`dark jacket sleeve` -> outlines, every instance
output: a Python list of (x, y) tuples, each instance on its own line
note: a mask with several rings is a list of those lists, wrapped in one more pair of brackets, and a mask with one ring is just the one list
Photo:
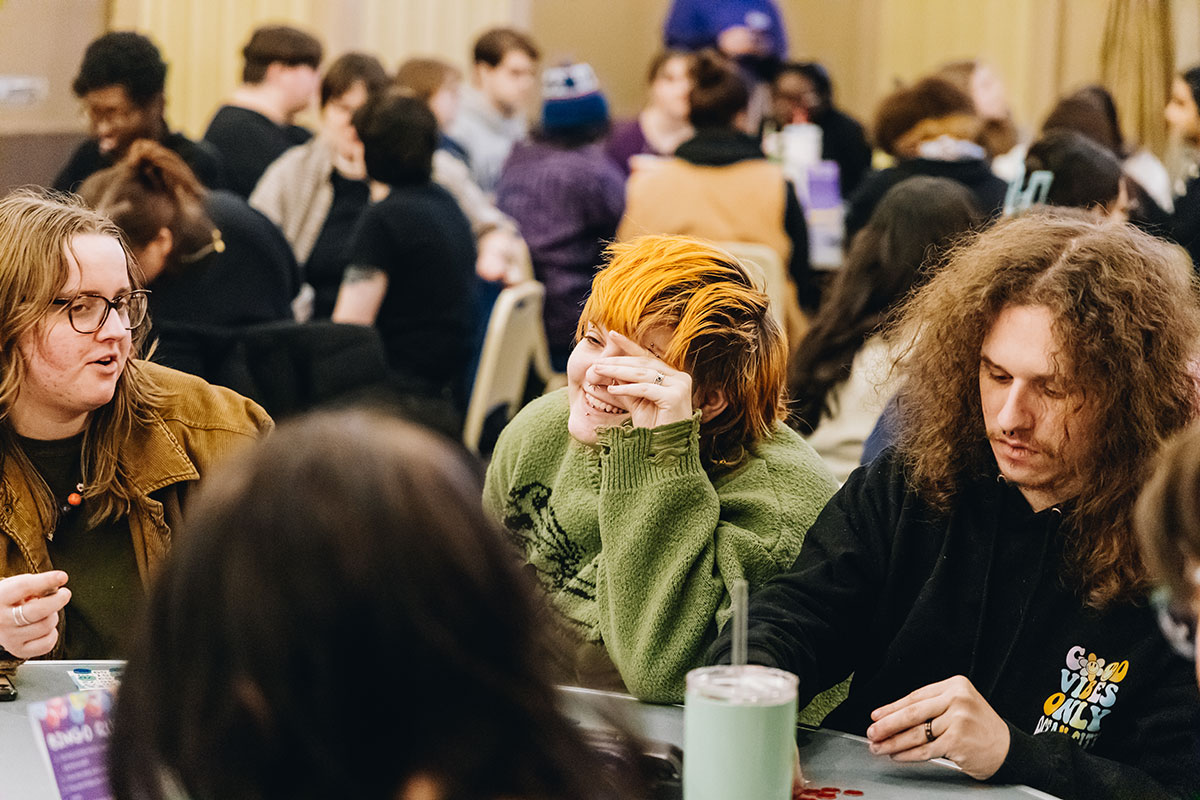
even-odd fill
[(1170, 227), (1172, 238), (1186, 249), (1194, 262), (1200, 262), (1200, 191), (1200, 178), (1193, 178), (1187, 183), (1185, 194), (1176, 199)]
[[(749, 661), (790, 671), (799, 677), (799, 701), (802, 708), (813, 696), (848, 677), (863, 646), (859, 632), (868, 631), (887, 569), (888, 556), (904, 482), (891, 458), (881, 458), (869, 468), (856, 471), (832, 498), (810, 528), (800, 554), (790, 570), (773, 578), (750, 599), (748, 639)], [(707, 653), (708, 664), (729, 662), (732, 626), (727, 626)]]

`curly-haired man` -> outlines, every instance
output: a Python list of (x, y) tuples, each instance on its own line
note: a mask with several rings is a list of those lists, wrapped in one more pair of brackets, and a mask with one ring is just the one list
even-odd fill
[[(1039, 213), (1003, 222), (962, 245), (907, 307), (893, 335), (910, 344), (901, 359), (900, 434), (896, 446), (854, 474), (817, 519), (793, 568), (763, 588), (751, 601), (750, 659), (798, 673), (803, 699), (854, 674), (848, 698), (824, 724), (868, 737), (872, 752), (903, 762), (946, 757), (976, 779), (1026, 784), (1061, 797), (1190, 797), (1200, 784), (1193, 725), (1200, 703), (1190, 666), (1167, 645), (1145, 600), (1146, 578), (1131, 524), (1134, 501), (1160, 444), (1197, 415), (1197, 389), (1193, 374), (1200, 320), (1196, 288), (1182, 252), (1126, 225)], [(713, 660), (728, 659), (728, 635), (709, 652)]]

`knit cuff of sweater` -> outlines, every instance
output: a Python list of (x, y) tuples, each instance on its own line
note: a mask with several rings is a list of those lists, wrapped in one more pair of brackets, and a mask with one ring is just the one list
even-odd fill
[(691, 418), (650, 429), (625, 425), (599, 430), (597, 440), (601, 456), (601, 490), (623, 490), (634, 489), (658, 482), (704, 472), (699, 453), (700, 411), (696, 410)]

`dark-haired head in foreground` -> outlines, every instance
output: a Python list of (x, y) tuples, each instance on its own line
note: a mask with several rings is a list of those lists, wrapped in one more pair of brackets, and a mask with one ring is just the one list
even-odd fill
[(408, 424), (362, 411), (299, 419), (225, 469), (191, 508), (187, 534), (154, 588), (138, 648), (124, 675), (111, 751), (112, 786), (119, 798), (163, 798), (163, 775), (194, 798), (497, 798), (594, 798), (608, 796), (576, 729), (556, 712), (554, 689), (545, 679), (537, 622), (542, 615), (509, 547), (481, 513), (477, 473), (446, 443)]

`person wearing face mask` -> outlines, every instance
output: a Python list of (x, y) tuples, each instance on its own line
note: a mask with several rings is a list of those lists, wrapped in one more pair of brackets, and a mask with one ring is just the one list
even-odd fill
[(205, 186), (214, 189), (224, 186), (224, 171), (220, 154), (209, 143), (192, 141), (181, 133), (170, 130), (164, 118), (165, 99), (164, 90), (167, 68), (157, 47), (146, 36), (133, 32), (111, 32), (93, 41), (86, 50), (72, 89), (82, 102), (89, 122), (90, 138), (79, 146), (53, 182), (53, 189), (72, 192), (90, 175), (115, 163), (136, 139), (151, 139), (178, 153)]
[[(347, 261), (346, 243), (370, 198), (362, 147), (351, 121), (353, 114), (366, 103), (369, 95), (386, 87), (390, 79), (376, 57), (361, 53), (347, 53), (335, 60), (322, 78), (320, 89), (321, 129), (318, 137), (288, 150), (267, 168), (249, 199), (250, 205), (260, 211), (280, 228), (293, 250), (307, 285), (313, 287), (312, 319), (330, 318)], [(309, 315), (299, 313), (298, 318), (307, 319)]]
[(220, 152), (225, 161), (228, 188), (245, 198), (249, 196), (266, 168), (288, 148), (308, 141), (312, 135), (306, 128), (293, 124), (294, 117), (310, 105), (318, 83), (317, 69), (323, 56), (321, 43), (310, 34), (289, 26), (276, 25), (257, 28), (242, 51), (244, 59), (242, 82), (228, 103), (218, 108), (202, 137)]
[(272, 428), (272, 421), (258, 405), (228, 390), (140, 359), (146, 336), (147, 302), (133, 257), (116, 225), (73, 199), (19, 191), (0, 201), (0, 476), (4, 501), (0, 516), (0, 671), (11, 670), (20, 660), (39, 657), (100, 659), (126, 657), (125, 637), (144, 600), (145, 590), (167, 557), (189, 493), (224, 457)]
[(605, 152), (627, 176), (632, 170), (631, 158), (643, 154), (663, 156), (672, 155), (678, 146), (692, 137), (695, 131), (689, 120), (689, 95), (691, 91), (691, 53), (680, 50), (663, 50), (652, 60), (649, 70), (649, 101), (636, 118), (614, 123), (605, 145)]
[(646, 236), (612, 246), (583, 309), (567, 368), (568, 386), (528, 404), (501, 433), (485, 481), (484, 506), (506, 528), (555, 607), (563, 638), (560, 680), (598, 688), (625, 690), (646, 701), (681, 702), (685, 677), (730, 617), (730, 585), (743, 577), (753, 590), (795, 560), (807, 529), (837, 484), (811, 447), (783, 423), (786, 346), (763, 293), (737, 259), (702, 240), (680, 236)]

